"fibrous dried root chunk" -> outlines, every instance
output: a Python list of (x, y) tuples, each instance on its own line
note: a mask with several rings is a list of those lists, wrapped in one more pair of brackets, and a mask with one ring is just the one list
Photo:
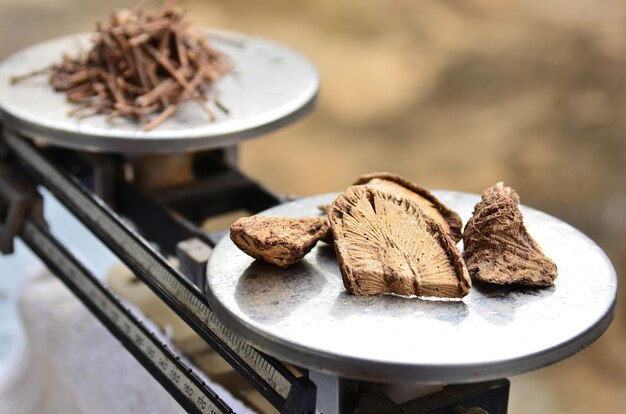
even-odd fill
[(351, 186), (334, 201), (329, 212), (329, 218), (334, 238), (334, 243), (345, 287), (349, 293), (356, 295), (372, 295), (382, 293), (436, 297), (461, 298), (467, 294), (471, 286), (470, 279), (460, 254), (454, 243), (434, 220), (429, 217), (411, 200), (367, 186)]
[(463, 237), (465, 251), (464, 256), (469, 273), (473, 278), (482, 282), (498, 284), (518, 284), (536, 286), (551, 286), (558, 275), (556, 264), (544, 254), (537, 242), (531, 237), (523, 223), (523, 217), (518, 207), (519, 197), (516, 191), (500, 182), (483, 192), (481, 201), (476, 205), (472, 216), (465, 226)]
[(322, 217), (312, 218), (267, 217), (258, 215), (237, 219), (230, 228), (230, 236), (235, 245), (251, 257), (285, 268), (301, 260), (316, 244), (320, 240), (327, 238), (330, 231), (327, 219)]
[(353, 185), (365, 185), (409, 199), (416, 203), (428, 216), (437, 222), (452, 239), (455, 243), (461, 240), (462, 221), (459, 215), (445, 205), (429, 191), (402, 177), (395, 174), (383, 172), (378, 172), (361, 176)]

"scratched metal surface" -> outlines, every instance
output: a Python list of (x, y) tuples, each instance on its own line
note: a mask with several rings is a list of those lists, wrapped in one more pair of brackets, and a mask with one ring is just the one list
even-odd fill
[[(522, 205), (526, 226), (531, 234), (558, 266), (558, 277), (554, 287), (544, 289), (477, 286), (461, 301), (436, 301), (392, 296), (356, 297), (345, 293), (333, 248), (321, 243), (300, 263), (286, 270), (255, 261), (243, 253), (226, 237), (216, 246), (207, 269), (207, 293), (211, 306), (234, 331), (268, 354), (307, 368), (351, 378), (384, 382), (450, 383), (479, 381), (515, 375), (557, 362), (579, 351), (599, 337), (610, 324), (615, 306), (617, 279), (613, 267), (601, 249), (581, 232), (558, 219)], [(335, 195), (328, 195), (302, 199), (270, 209), (264, 214), (274, 216), (319, 216), (318, 205), (331, 202)], [(461, 215), (465, 224), (479, 196), (448, 191), (435, 191), (438, 197)]]
[(217, 116), (216, 121), (211, 122), (206, 114), (194, 101), (183, 103), (171, 118), (151, 131), (143, 131), (145, 124), (123, 119), (108, 120), (104, 115), (92, 116), (80, 119), (67, 115), (75, 106), (67, 102), (63, 93), (56, 92), (48, 85), (46, 76), (37, 76), (14, 85), (10, 84), (10, 77), (40, 69), (57, 62), (65, 52), (72, 54), (82, 48), (89, 49), (89, 34), (80, 34), (52, 40), (30, 47), (7, 58), (0, 66), (0, 116), (8, 126), (26, 135), (61, 146), (84, 150), (135, 153), (185, 151), (223, 147), (272, 131), (305, 115), (312, 108), (319, 86), (319, 75), (312, 63), (299, 53), (281, 44), (255, 37), (232, 32), (211, 30), (206, 32), (212, 45), (230, 57), (234, 64), (234, 71), (220, 79), (215, 85), (215, 91), (229, 113), (224, 113), (211, 102), (207, 104)]

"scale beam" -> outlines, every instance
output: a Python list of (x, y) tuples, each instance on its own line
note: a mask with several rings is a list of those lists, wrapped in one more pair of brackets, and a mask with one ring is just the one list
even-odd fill
[(88, 192), (53, 165), (27, 140), (12, 132), (5, 131), (4, 140), (6, 145), (36, 182), (43, 184), (53, 194), (95, 234), (148, 286), (260, 392), (266, 398), (278, 409), (282, 409), (290, 395), (291, 385), (296, 379), (287, 369), (274, 359), (258, 352), (222, 323), (210, 309), (202, 293), (174, 268), (139, 235), (133, 230), (105, 204)]
[(38, 222), (30, 218), (24, 221), (19, 236), (43, 261), (52, 272), (64, 283), (122, 344), (189, 413), (224, 414), (233, 413), (232, 409), (207, 385), (170, 349), (153, 334), (130, 312), (73, 256)]

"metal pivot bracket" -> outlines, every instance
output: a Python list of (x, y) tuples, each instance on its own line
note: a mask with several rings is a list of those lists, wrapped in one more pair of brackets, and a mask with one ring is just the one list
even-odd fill
[(306, 375), (298, 378), (293, 382), (281, 414), (315, 414), (317, 390), (316, 386)]
[(180, 263), (180, 270), (192, 283), (201, 288), (203, 287), (206, 281), (206, 266), (210, 255), (212, 251), (211, 247), (199, 239), (195, 237), (190, 239), (184, 240), (178, 243), (176, 247), (176, 253)]
[(506, 379), (497, 380), (473, 384), (448, 385), (441, 391), (400, 404), (396, 404), (383, 394), (376, 392), (367, 392), (360, 395), (358, 407), (353, 414), (477, 414), (506, 414), (508, 405), (510, 382)]
[(11, 254), (14, 250), (14, 245), (13, 241), (20, 230), (24, 220), (28, 214), (43, 224), (43, 204), (41, 196), (37, 193), (35, 185), (28, 181), (4, 161), (0, 160), (0, 251), (4, 254)]

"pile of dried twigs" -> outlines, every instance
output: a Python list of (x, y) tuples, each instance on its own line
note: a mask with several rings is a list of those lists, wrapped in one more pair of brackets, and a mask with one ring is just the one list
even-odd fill
[[(169, 1), (157, 12), (150, 12), (141, 4), (131, 10), (125, 9), (115, 11), (107, 23), (96, 23), (96, 32), (92, 40), (93, 44), (89, 51), (81, 51), (76, 58), (65, 54), (60, 63), (24, 76), (13, 77), (15, 82), (35, 74), (50, 73), (50, 82), (55, 90), (65, 92), (69, 101), (80, 105), (70, 113), (81, 117), (98, 114), (105, 114), (111, 118), (125, 117), (147, 122), (145, 130), (153, 129), (173, 114), (181, 102), (194, 99), (214, 121), (215, 116), (207, 105), (209, 86), (231, 69), (232, 65), (224, 55), (210, 46), (205, 35), (192, 29), (184, 19), (184, 12), (174, 8), (175, 1)], [(214, 95), (213, 100), (221, 110), (228, 112)], [(151, 114), (159, 114), (150, 120)]]

